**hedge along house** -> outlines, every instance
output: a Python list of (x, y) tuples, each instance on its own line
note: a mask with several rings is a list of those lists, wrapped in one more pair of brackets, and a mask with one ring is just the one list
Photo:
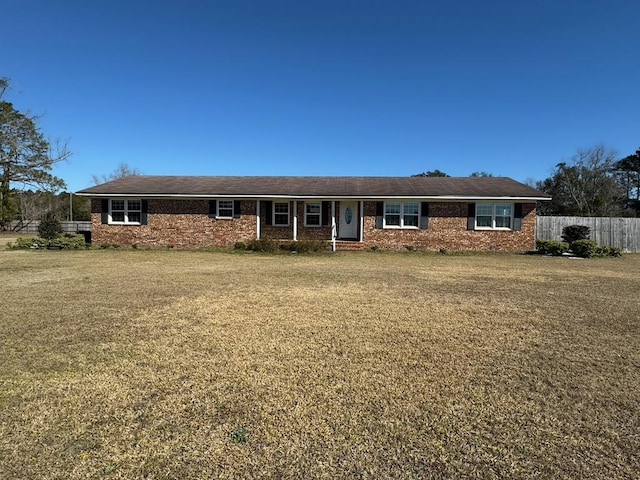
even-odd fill
[(92, 242), (128, 245), (189, 247), (232, 246), (237, 242), (266, 238), (293, 242), (302, 239), (323, 240), (335, 250), (348, 247), (375, 247), (385, 249), (411, 248), (429, 250), (522, 251), (535, 248), (535, 209), (537, 201), (549, 200), (550, 196), (506, 177), (410, 177), (190, 176), (130, 176), (78, 191), (78, 195), (91, 197), (92, 225)]

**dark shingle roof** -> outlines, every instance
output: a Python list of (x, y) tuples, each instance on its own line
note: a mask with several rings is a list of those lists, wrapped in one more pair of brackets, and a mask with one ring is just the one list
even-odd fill
[(142, 175), (123, 178), (81, 190), (78, 194), (90, 196), (162, 196), (213, 197), (217, 196), (265, 198), (270, 197), (362, 198), (402, 198), (413, 197), (484, 198), (496, 198), (505, 197), (538, 200), (551, 198), (546, 194), (506, 177), (329, 177), (297, 176), (153, 176)]

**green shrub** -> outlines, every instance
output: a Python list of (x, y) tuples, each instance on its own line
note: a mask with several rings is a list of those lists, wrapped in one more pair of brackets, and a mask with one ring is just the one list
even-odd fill
[(294, 251), (300, 253), (321, 252), (327, 250), (327, 245), (325, 242), (318, 240), (312, 240), (303, 239), (283, 245), (283, 249), (290, 251)]
[(610, 246), (605, 248), (609, 249), (608, 250), (607, 255), (613, 257), (621, 257), (623, 254), (623, 249), (618, 247), (612, 247)]
[(589, 239), (590, 235), (590, 229), (588, 226), (580, 225), (570, 225), (562, 228), (562, 240), (567, 243), (571, 244), (576, 241), (581, 240)]
[(107, 249), (112, 248), (116, 249), (120, 248), (120, 245), (116, 243), (103, 243), (99, 244), (99, 246), (100, 249)]
[(582, 240), (577, 240), (571, 243), (570, 248), (573, 253), (578, 256), (584, 258), (589, 258), (598, 254), (598, 246), (596, 241), (587, 239), (580, 239)]
[(595, 255), (603, 257), (609, 256), (612, 257), (618, 257), (622, 256), (622, 249), (617, 247), (605, 246), (597, 246)]
[(67, 235), (57, 237), (48, 241), (46, 248), (53, 249), (78, 249), (86, 247), (85, 239), (83, 235), (69, 234), (65, 234)]
[(30, 238), (22, 237), (15, 240), (17, 241), (8, 245), (10, 249), (34, 249), (45, 248), (48, 242), (46, 239), (38, 237), (32, 237)]
[(569, 250), (569, 244), (565, 242), (561, 242), (553, 240), (536, 240), (536, 251), (540, 254), (547, 255), (552, 255), (557, 256), (561, 255)]
[(241, 241), (239, 241), (234, 244), (234, 248), (237, 250), (245, 250), (247, 249), (247, 245), (243, 242)]
[(277, 241), (267, 238), (262, 239), (254, 240), (249, 241), (247, 245), (247, 249), (252, 251), (259, 252), (263, 252), (274, 253), (279, 251), (279, 245)]
[(18, 238), (15, 243), (10, 244), (10, 249), (74, 249), (85, 248), (86, 246), (85, 240), (83, 235), (69, 234), (48, 240), (42, 237), (22, 238)]
[(38, 226), (38, 232), (39, 236), (47, 240), (51, 240), (57, 237), (63, 233), (63, 231), (60, 223), (57, 219), (53, 214), (49, 213), (40, 222)]

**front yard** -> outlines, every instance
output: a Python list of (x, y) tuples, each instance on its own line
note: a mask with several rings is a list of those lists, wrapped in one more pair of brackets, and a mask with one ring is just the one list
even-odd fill
[(0, 251), (0, 274), (3, 281), (0, 337), (0, 478), (181, 478), (479, 478), (630, 479), (640, 471), (640, 255), (588, 260), (512, 255), (440, 255), (370, 252), (308, 256), (182, 251), (93, 250), (85, 251)]

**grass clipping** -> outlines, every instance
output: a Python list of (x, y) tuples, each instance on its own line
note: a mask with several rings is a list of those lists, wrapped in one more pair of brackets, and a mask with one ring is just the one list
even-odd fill
[(7, 301), (1, 323), (0, 478), (631, 478), (639, 471), (640, 343), (637, 323), (640, 257), (573, 262), (562, 259), (503, 256), (446, 257), (418, 254), (359, 254), (306, 257), (261, 256), (194, 252), (3, 252), (0, 270), (7, 280)]

